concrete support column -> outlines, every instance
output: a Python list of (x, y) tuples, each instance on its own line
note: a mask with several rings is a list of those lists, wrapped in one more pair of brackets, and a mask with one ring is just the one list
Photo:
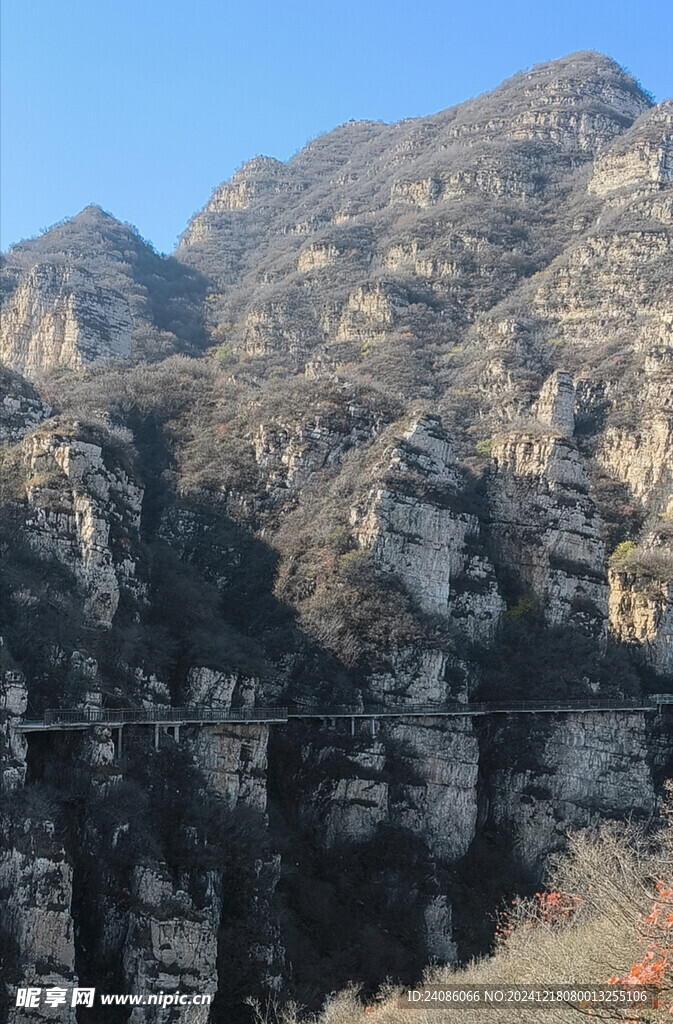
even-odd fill
[(121, 758), (123, 751), (123, 727), (120, 725), (118, 729), (117, 752), (117, 759)]
[(375, 739), (376, 733), (376, 721), (373, 717), (371, 720), (371, 737)]
[(177, 724), (174, 727), (174, 739), (176, 743), (180, 743), (180, 726), (181, 725)]
[(155, 750), (159, 750), (160, 737), (159, 736), (159, 725), (155, 723), (154, 732), (154, 744)]
[(351, 737), (355, 736), (355, 717), (351, 717)]

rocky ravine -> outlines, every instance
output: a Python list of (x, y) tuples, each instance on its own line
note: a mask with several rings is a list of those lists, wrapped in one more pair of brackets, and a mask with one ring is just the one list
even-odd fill
[[(349, 124), (312, 143), (288, 164), (258, 157), (218, 190), (187, 230), (175, 258), (161, 260), (131, 229), (95, 208), (8, 253), (3, 269), (0, 531), (0, 670), (2, 1015), (10, 1022), (49, 1019), (47, 1007), (28, 1014), (12, 1005), (17, 983), (94, 985), (103, 992), (213, 992), (216, 1002), (197, 1019), (247, 1021), (246, 997), (294, 998), (313, 1006), (351, 979), (372, 987), (389, 975), (414, 981), (431, 958), (448, 961), (487, 951), (492, 936), (491, 913), (501, 899), (540, 884), (549, 854), (562, 847), (568, 830), (632, 813), (654, 824), (673, 754), (669, 715), (633, 711), (478, 719), (392, 718), (375, 731), (327, 722), (184, 728), (155, 747), (149, 727), (127, 727), (122, 744), (107, 728), (25, 738), (15, 723), (52, 707), (369, 703), (405, 705), (451, 701), (647, 694), (670, 688), (673, 558), (671, 287), (671, 114), (607, 57), (581, 53), (516, 77), (491, 94), (429, 118), (392, 125)], [(132, 1023), (197, 1020), (182, 1008), (135, 1008)]]

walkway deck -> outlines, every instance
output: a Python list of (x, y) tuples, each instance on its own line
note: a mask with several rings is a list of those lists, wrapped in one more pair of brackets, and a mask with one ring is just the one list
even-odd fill
[(504, 714), (547, 714), (609, 712), (632, 712), (651, 713), (659, 711), (662, 705), (673, 703), (673, 694), (657, 694), (646, 698), (630, 699), (591, 698), (553, 701), (516, 701), (386, 706), (378, 705), (294, 706), (270, 707), (245, 707), (218, 709), (197, 706), (168, 708), (158, 707), (123, 709), (49, 709), (42, 719), (24, 720), (16, 723), (16, 729), (22, 732), (49, 732), (85, 729), (95, 725), (105, 725), (116, 728), (134, 724), (167, 726), (225, 724), (284, 724), (295, 719), (360, 719), (462, 717), (475, 717)]

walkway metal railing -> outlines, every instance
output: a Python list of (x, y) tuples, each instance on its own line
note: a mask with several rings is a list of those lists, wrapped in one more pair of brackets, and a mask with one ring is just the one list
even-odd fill
[(401, 716), (422, 717), (466, 715), (481, 715), (497, 713), (544, 713), (569, 711), (616, 710), (653, 710), (658, 703), (650, 698), (579, 698), (566, 700), (548, 701), (516, 701), (454, 702), (442, 704), (366, 705), (303, 706), (288, 709), (288, 718), (383, 717), (397, 717)]
[(143, 707), (119, 709), (95, 708), (47, 709), (42, 719), (17, 723), (17, 728), (23, 731), (57, 730), (79, 728), (97, 724), (118, 727), (128, 724), (179, 725), (183, 724), (252, 723), (285, 723), (291, 719), (311, 719), (362, 718), (483, 716), (495, 714), (584, 712), (599, 711), (633, 711), (650, 712), (667, 703), (673, 703), (673, 694), (656, 694), (648, 697), (634, 698), (608, 698), (594, 697), (540, 701), (489, 701), (462, 703), (427, 704), (309, 705), (266, 707), (246, 706), (221, 709), (196, 705), (181, 707)]
[(60, 726), (94, 724), (139, 724), (210, 723), (252, 721), (287, 721), (287, 708), (281, 707), (265, 708), (255, 706), (224, 709), (196, 706), (187, 707), (158, 707), (123, 709), (48, 709), (44, 714), (44, 726)]

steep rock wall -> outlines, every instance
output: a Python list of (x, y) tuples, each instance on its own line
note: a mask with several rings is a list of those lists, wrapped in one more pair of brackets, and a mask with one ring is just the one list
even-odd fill
[(76, 369), (87, 363), (120, 359), (130, 355), (131, 337), (131, 318), (128, 301), (119, 293), (96, 285), (91, 274), (80, 268), (40, 264), (32, 268), (4, 308), (0, 333), (0, 357), (7, 366), (31, 379), (59, 366)]
[(606, 634), (608, 593), (604, 548), (597, 512), (589, 493), (589, 479), (573, 442), (563, 438), (525, 433), (496, 439), (492, 452), (494, 467), (489, 483), (492, 523), (489, 531), (499, 560), (517, 573), (540, 602), (549, 625), (560, 625), (575, 621), (601, 639)]
[(113, 463), (101, 445), (77, 438), (77, 424), (67, 429), (33, 433), (23, 441), (26, 462), (28, 510), (26, 522), (26, 538), (35, 550), (45, 556), (53, 556), (75, 572), (86, 594), (85, 612), (97, 623), (110, 625), (118, 605), (121, 586), (138, 597), (142, 596), (143, 586), (137, 575), (132, 551), (138, 535), (143, 490), (119, 462)]

